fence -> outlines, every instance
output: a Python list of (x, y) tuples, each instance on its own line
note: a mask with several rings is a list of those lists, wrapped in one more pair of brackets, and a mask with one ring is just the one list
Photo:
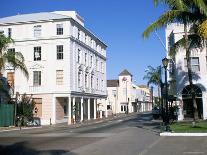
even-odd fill
[(0, 127), (3, 127), (10, 126), (14, 125), (14, 105), (12, 104), (0, 104)]

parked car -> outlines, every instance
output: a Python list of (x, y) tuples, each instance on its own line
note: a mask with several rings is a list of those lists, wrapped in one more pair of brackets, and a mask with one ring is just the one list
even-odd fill
[(157, 119), (160, 118), (161, 114), (161, 109), (158, 107), (154, 107), (152, 110), (153, 119)]

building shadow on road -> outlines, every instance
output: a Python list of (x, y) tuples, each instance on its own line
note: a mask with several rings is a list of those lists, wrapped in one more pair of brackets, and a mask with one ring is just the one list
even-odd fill
[(0, 145), (0, 155), (60, 155), (64, 154), (75, 155), (75, 154), (67, 150), (38, 150), (31, 148), (27, 146), (28, 143), (24, 141), (25, 142), (19, 142), (9, 145)]

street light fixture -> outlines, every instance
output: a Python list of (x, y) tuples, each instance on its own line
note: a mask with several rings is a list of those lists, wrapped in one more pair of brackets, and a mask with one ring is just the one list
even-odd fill
[(165, 117), (165, 121), (166, 131), (170, 131), (169, 120), (168, 104), (168, 91), (167, 76), (167, 69), (169, 61), (169, 59), (165, 58), (163, 60), (162, 58), (162, 63), (165, 70), (165, 106), (166, 110)]

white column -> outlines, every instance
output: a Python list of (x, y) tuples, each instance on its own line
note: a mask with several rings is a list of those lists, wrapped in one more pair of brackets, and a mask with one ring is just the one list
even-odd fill
[(88, 120), (90, 120), (90, 98), (88, 98)]
[(102, 110), (100, 110), (100, 118), (102, 118)]
[(96, 111), (97, 111), (96, 107), (97, 103), (97, 99), (94, 99), (94, 119), (96, 119)]
[(75, 97), (73, 97), (72, 109), (73, 111), (73, 120), (75, 124), (75, 115), (76, 109), (73, 108), (77, 108), (75, 106)]
[(71, 97), (69, 95), (68, 100), (68, 125), (72, 124), (71, 123)]
[(81, 123), (83, 120), (83, 96), (81, 99)]
[(106, 113), (105, 111), (105, 116), (107, 119), (108, 115), (107, 104), (107, 100), (105, 98), (105, 109)]

